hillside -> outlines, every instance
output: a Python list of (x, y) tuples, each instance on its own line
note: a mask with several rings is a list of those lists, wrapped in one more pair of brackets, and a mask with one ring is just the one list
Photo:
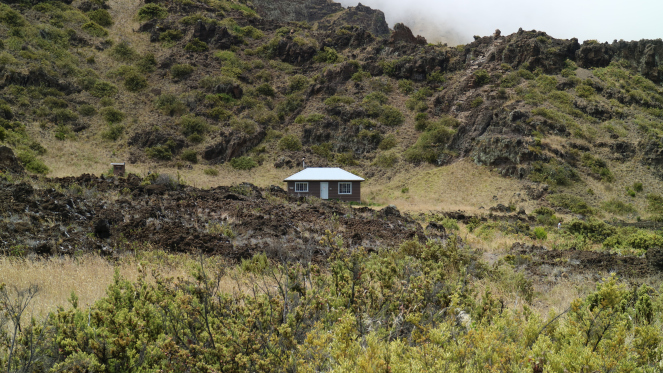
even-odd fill
[[(663, 71), (660, 64), (663, 47), (662, 40), (604, 43), (557, 39), (540, 31), (522, 31), (504, 37), (499, 31), (463, 46), (431, 45), (399, 23), (390, 32), (380, 11), (361, 6), (346, 9), (328, 1), (270, 2), (195, 1), (159, 2), (79, 0), (71, 2), (17, 1), (0, 5), (2, 141), (14, 149), (29, 171), (59, 176), (106, 172), (111, 161), (128, 161), (130, 171), (145, 176), (149, 170), (181, 175), (189, 184), (200, 186), (227, 185), (247, 181), (263, 186), (277, 183), (295, 170), (304, 156), (309, 164), (342, 166), (367, 178), (365, 197), (369, 203), (394, 204), (409, 210), (456, 209), (475, 211), (500, 203), (530, 210), (542, 205), (556, 208), (558, 214), (578, 214), (632, 220), (658, 213), (652, 203), (663, 192), (662, 177)], [(468, 186), (459, 197), (458, 182)]]

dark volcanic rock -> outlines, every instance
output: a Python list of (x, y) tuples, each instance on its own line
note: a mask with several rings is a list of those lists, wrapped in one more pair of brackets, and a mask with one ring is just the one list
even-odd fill
[(13, 173), (20, 174), (24, 173), (24, 169), (15, 156), (12, 150), (5, 146), (0, 146), (0, 172), (8, 172)]
[(241, 156), (260, 143), (264, 138), (266, 134), (263, 128), (259, 128), (255, 133), (249, 134), (238, 131), (222, 132), (220, 136), (222, 140), (206, 148), (203, 154), (203, 159), (207, 160), (214, 164), (223, 163), (228, 161), (233, 158)]
[(398, 23), (394, 26), (394, 30), (390, 37), (389, 42), (392, 45), (400, 42), (412, 44), (422, 45), (426, 45), (427, 43), (426, 39), (419, 35), (415, 37), (409, 27), (406, 26), (402, 23)]
[(103, 239), (109, 238), (111, 236), (110, 227), (109, 221), (105, 219), (98, 219), (94, 224), (94, 232), (97, 237)]

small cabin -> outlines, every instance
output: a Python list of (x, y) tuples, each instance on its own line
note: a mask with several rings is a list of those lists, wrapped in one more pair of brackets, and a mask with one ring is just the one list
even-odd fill
[(304, 197), (313, 196), (324, 200), (331, 199), (344, 201), (361, 202), (361, 183), (364, 179), (340, 168), (317, 168), (311, 167), (303, 170), (285, 179), (284, 182), (287, 182), (287, 192), (292, 195)]

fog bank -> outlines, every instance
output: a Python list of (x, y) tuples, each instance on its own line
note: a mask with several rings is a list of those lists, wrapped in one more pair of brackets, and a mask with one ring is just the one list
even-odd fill
[[(505, 35), (515, 32), (521, 27), (525, 30), (535, 29), (546, 32), (553, 37), (567, 39), (576, 37), (581, 43), (585, 40), (595, 39), (599, 41), (654, 39), (663, 38), (663, 23), (660, 18), (663, 13), (663, 0), (560, 0), (553, 2), (513, 0), (496, 1), (490, 0), (459, 1), (445, 0), (360, 0), (363, 5), (382, 10), (390, 27), (399, 22), (403, 22), (411, 28), (415, 34), (425, 36), (429, 42), (445, 42), (451, 45), (469, 43), (474, 35), (486, 36), (498, 29)], [(334, 0), (345, 6), (355, 6), (360, 2), (356, 0)]]

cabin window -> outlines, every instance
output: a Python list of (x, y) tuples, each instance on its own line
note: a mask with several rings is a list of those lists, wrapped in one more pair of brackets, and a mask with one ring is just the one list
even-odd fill
[(342, 194), (352, 194), (352, 183), (348, 182), (340, 182), (338, 188), (339, 192), (337, 193)]
[(308, 182), (296, 182), (295, 185), (295, 192), (308, 192)]

